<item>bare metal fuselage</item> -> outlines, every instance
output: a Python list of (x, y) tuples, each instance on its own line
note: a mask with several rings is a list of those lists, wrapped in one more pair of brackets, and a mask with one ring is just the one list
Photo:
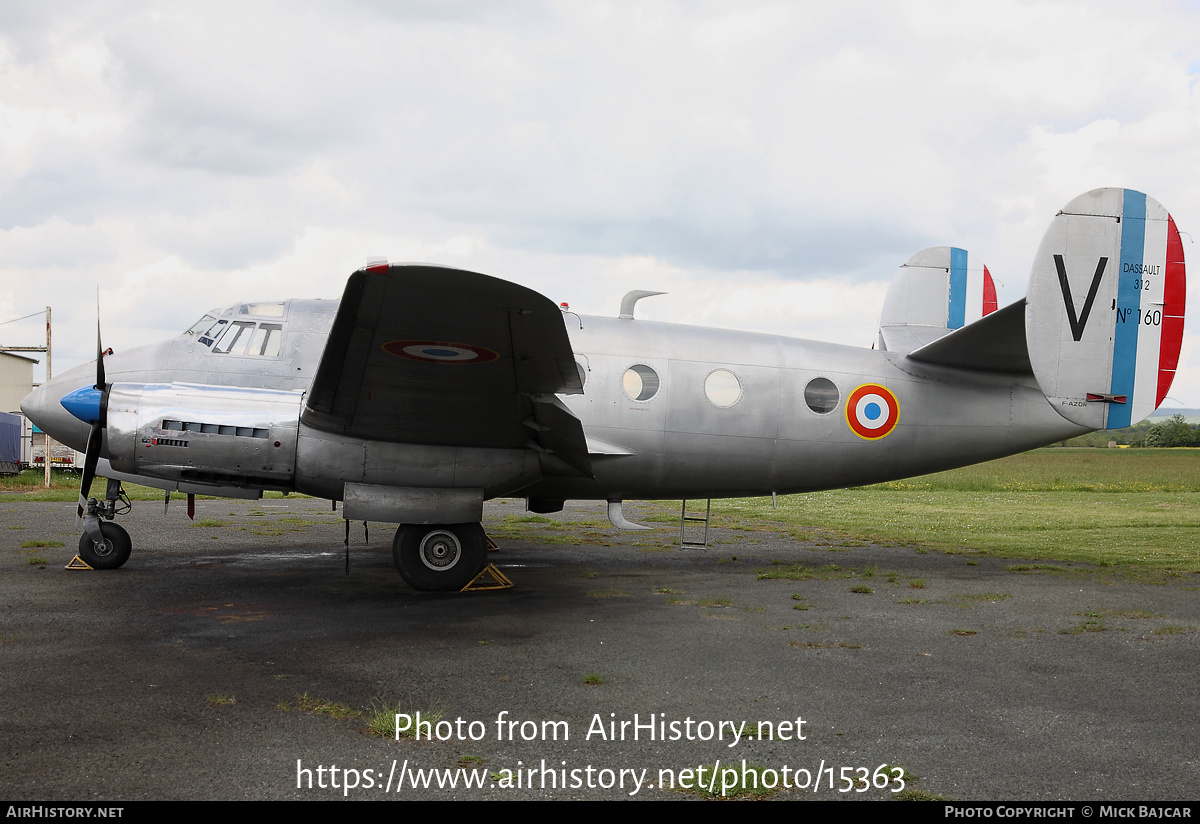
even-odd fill
[[(1013, 454), (1086, 431), (1057, 415), (1031, 377), (923, 365), (900, 354), (759, 334), (612, 318), (563, 316), (584, 380), (584, 393), (560, 398), (585, 426), (594, 477), (587, 477), (530, 449), (500, 449), (363, 440), (315, 429), (300, 422), (300, 412), (327, 340), (337, 301), (288, 301), (278, 357), (254, 357), (215, 353), (189, 335), (105, 358), (110, 391), (103, 454), (112, 470), (166, 489), (252, 497), (264, 489), (289, 490), (342, 501), (348, 484), (388, 487), (481, 489), (485, 498), (515, 495), (547, 500), (749, 496), (853, 486), (912, 476)], [(57, 406), (63, 394), (92, 381), (95, 365), (85, 365), (60, 376), (27, 399), (26, 409), (52, 437), (82, 449), (89, 429)], [(862, 384), (878, 384), (892, 391), (900, 409), (895, 428), (885, 437), (869, 441), (851, 430), (845, 400)], [(706, 381), (716, 369), (735, 374), (739, 389), (734, 403), (720, 406), (706, 394)], [(805, 388), (818, 377), (837, 387), (838, 403), (828, 412), (815, 412), (805, 400)], [(648, 400), (635, 400), (627, 390), (626, 373), (633, 366), (653, 369), (658, 389)]]

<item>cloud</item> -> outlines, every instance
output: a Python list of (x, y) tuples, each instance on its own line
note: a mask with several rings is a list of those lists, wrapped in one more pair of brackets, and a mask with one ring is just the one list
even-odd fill
[[(1020, 298), (1032, 256), (1053, 211), (1082, 191), (1104, 185), (1143, 187), (1169, 207), (1185, 231), (1200, 212), (1196, 151), (1200, 121), (1194, 83), (1200, 10), (1174, 4), (1009, 2), (983, 9), (955, 3), (801, 5), (793, 4), (577, 3), (123, 4), (82, 2), (5, 8), (0, 14), (0, 263), (14, 311), (41, 306), (52, 289), (63, 348), (84, 359), (95, 284), (122, 296), (112, 308), (114, 322), (149, 335), (188, 323), (204, 302), (283, 293), (330, 295), (367, 254), (421, 255), (614, 305), (632, 274), (628, 261), (655, 261), (641, 273), (670, 280), (679, 320), (709, 319), (708, 299), (728, 308), (766, 299), (758, 324), (772, 331), (863, 343), (864, 302), (881, 291), (897, 265), (925, 245), (966, 245), (1002, 281), (1001, 300)], [(776, 309), (779, 290), (825, 313), (828, 324)], [(1191, 367), (1179, 379), (1200, 397), (1200, 374)], [(840, 282), (851, 301), (828, 296)], [(155, 321), (138, 302), (153, 301)]]

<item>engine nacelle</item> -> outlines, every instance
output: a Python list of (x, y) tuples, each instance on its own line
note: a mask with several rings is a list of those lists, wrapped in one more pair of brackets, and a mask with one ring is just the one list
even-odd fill
[(177, 383), (165, 384), (116, 383), (109, 388), (105, 451), (114, 470), (162, 479), (247, 488), (289, 490), (294, 488), (298, 420), (303, 394), (299, 392)]

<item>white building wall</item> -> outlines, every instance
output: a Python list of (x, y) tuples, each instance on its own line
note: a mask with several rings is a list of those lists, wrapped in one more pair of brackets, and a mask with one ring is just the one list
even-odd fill
[(33, 389), (33, 366), (36, 361), (25, 357), (0, 352), (0, 411), (9, 412), (20, 412), (20, 401)]

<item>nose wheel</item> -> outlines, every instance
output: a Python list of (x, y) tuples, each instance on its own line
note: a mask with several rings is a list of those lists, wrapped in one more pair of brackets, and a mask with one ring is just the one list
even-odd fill
[(481, 525), (477, 523), (447, 525), (399, 525), (393, 541), (393, 561), (402, 578), (415, 589), (427, 591), (460, 591), (482, 570), (486, 563), (486, 538)]
[(103, 570), (118, 569), (130, 558), (132, 547), (131, 537), (124, 528), (113, 522), (99, 521), (100, 540), (96, 540), (89, 531), (82, 534), (79, 541), (79, 557), (94, 569)]
[(104, 502), (93, 498), (87, 499), (86, 506), (81, 503), (81, 512), (84, 531), (80, 538), (78, 556), (94, 570), (108, 570), (120, 568), (129, 558), (132, 548), (132, 541), (127, 531), (111, 519), (126, 513), (132, 508), (128, 498), (117, 479), (108, 479)]

